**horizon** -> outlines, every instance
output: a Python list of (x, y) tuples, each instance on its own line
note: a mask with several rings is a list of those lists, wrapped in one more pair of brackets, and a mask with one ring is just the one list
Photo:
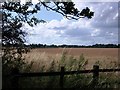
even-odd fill
[(107, 44), (99, 44), (87, 45), (81, 45), (69, 44), (58, 44), (60, 45), (54, 44), (42, 44), (40, 43), (36, 44), (33, 43), (29, 44), (24, 44), (27, 45), (41, 45), (52, 46), (50, 45), (60, 46), (64, 45), (69, 46), (73, 46), (71, 45), (75, 46), (73, 45), (78, 46), (88, 46), (101, 45), (117, 45), (118, 46), (120, 44), (109, 44), (111, 43)]

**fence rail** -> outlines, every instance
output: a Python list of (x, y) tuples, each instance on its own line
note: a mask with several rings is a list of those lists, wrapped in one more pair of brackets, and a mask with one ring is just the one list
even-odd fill
[(92, 83), (93, 81), (93, 86), (95, 86), (98, 82), (99, 76), (99, 72), (116, 72), (120, 71), (120, 69), (99, 69), (99, 66), (98, 65), (94, 65), (92, 70), (85, 70), (71, 71), (65, 71), (65, 68), (63, 67), (61, 67), (61, 71), (59, 72), (43, 72), (29, 73), (19, 73), (18, 69), (14, 70), (12, 75), (14, 76), (13, 81), (12, 79), (12, 84), (14, 88), (18, 88), (19, 86), (18, 81), (20, 77), (32, 77), (47, 76), (60, 76), (60, 82), (59, 83), (61, 88), (65, 87), (63, 86), (64, 84), (63, 85), (64, 75), (67, 75), (78, 74), (89, 73), (93, 73), (93, 79)]
[[(33, 73), (22, 73), (14, 74), (15, 76), (22, 77), (31, 77), (44, 76), (58, 76), (62, 73), (60, 72), (37, 72)], [(65, 75), (80, 74), (89, 73), (93, 73), (94, 70), (82, 70), (78, 71), (65, 71), (64, 74)], [(98, 73), (99, 72), (113, 72), (120, 71), (120, 69), (99, 69)]]

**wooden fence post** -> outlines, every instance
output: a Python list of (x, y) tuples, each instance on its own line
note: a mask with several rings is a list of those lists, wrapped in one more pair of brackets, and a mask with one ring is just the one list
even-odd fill
[(61, 67), (61, 71), (60, 78), (60, 87), (63, 88), (63, 82), (64, 74), (65, 70), (64, 67)]
[(93, 79), (92, 84), (94, 88), (98, 83), (99, 77), (99, 66), (97, 65), (93, 65)]
[(13, 76), (12, 80), (11, 84), (12, 82), (12, 88), (19, 88), (19, 82), (18, 84), (19, 80), (19, 77), (15, 75), (18, 75), (19, 73), (19, 69), (18, 68), (14, 68), (12, 71), (12, 76)]

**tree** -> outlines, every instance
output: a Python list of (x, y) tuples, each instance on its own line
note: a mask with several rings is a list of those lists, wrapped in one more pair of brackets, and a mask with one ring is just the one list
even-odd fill
[[(78, 20), (79, 18), (83, 18), (88, 17), (86, 18), (91, 19), (94, 14), (94, 12), (90, 11), (91, 10), (87, 7), (81, 11), (79, 11), (76, 7), (75, 9), (75, 4), (72, 2), (41, 2), (41, 1), (33, 6), (32, 2), (28, 2), (24, 4), (22, 4), (19, 2), (7, 2), (9, 3), (4, 2), (4, 4), (2, 6), (2, 40), (2, 44), (4, 47), (3, 49), (4, 53), (2, 57), (3, 59), (3, 65), (6, 67), (4, 68), (8, 67), (8, 63), (10, 63), (12, 68), (13, 65), (14, 67), (14, 68), (19, 66), (20, 67), (23, 63), (21, 57), (22, 59), (22, 49), (24, 49), (24, 44), (25, 40), (24, 38), (27, 33), (22, 30), (21, 27), (23, 26), (23, 22), (27, 23), (31, 26), (37, 25), (39, 23), (43, 23), (47, 22), (42, 19), (38, 19), (32, 15), (41, 11), (41, 6), (44, 6), (48, 11), (51, 10), (61, 14), (68, 19), (73, 19)], [(17, 53), (19, 57), (18, 56), (16, 60), (15, 56)], [(31, 10), (28, 8), (33, 7)], [(11, 64), (15, 63), (14, 64), (14, 65)], [(11, 52), (12, 49), (12, 54)], [(16, 48), (16, 52), (15, 50)], [(16, 61), (17, 59), (17, 63)]]
[[(40, 2), (34, 5), (30, 2), (28, 2), (24, 4), (20, 4), (20, 2), (7, 2), (9, 3), (4, 2), (2, 6), (2, 11), (1, 9), (2, 15), (2, 38), (3, 52), (2, 59), (3, 75), (7, 73), (7, 74), (11, 73), (12, 69), (17, 68), (21, 70), (26, 64), (24, 61), (24, 60), (22, 57), (22, 52), (24, 48), (24, 44), (25, 40), (24, 38), (27, 33), (20, 28), (23, 26), (23, 22), (27, 23), (31, 26), (37, 25), (37, 23), (43, 23), (47, 22), (42, 19), (38, 19), (32, 15), (41, 11), (41, 6), (43, 6), (47, 9), (45, 10), (51, 10), (61, 14), (68, 19), (73, 19), (78, 20), (79, 18), (83, 18), (88, 17), (86, 18), (91, 19), (94, 14), (94, 12), (91, 12), (89, 8), (87, 7), (81, 11), (79, 11), (76, 7), (75, 9), (75, 4), (72, 2)], [(4, 82), (3, 85), (5, 84), (6, 87), (6, 82)], [(33, 7), (31, 10), (28, 8)], [(5, 81), (4, 77), (3, 76), (3, 81)], [(7, 82), (9, 81), (7, 80), (6, 80)], [(31, 63), (30, 65), (32, 65)], [(7, 86), (8, 88), (8, 85)]]
[[(80, 12), (76, 7), (75, 9), (75, 4), (72, 2), (52, 2), (52, 4), (51, 6), (51, 2), (40, 2), (35, 5), (34, 6), (33, 10), (29, 10), (29, 6), (30, 7), (34, 5), (30, 2), (25, 3), (27, 4), (21, 5), (20, 2), (11, 2), (7, 3), (5, 2), (2, 7), (3, 17), (3, 24), (2, 28), (3, 32), (2, 41), (4, 45), (17, 44), (19, 44), (25, 42), (24, 37), (26, 33), (21, 30), (20, 28), (22, 27), (23, 23), (24, 22), (28, 23), (31, 26), (35, 25), (40, 22), (45, 23), (45, 21), (41, 19), (42, 20), (39, 20), (35, 17), (33, 16), (31, 17), (32, 14), (36, 13), (41, 10), (41, 6), (43, 6), (47, 9), (45, 10), (51, 10), (61, 14), (67, 18), (70, 19), (74, 19), (79, 20), (77, 19), (86, 17), (90, 19), (94, 14), (94, 12), (91, 12), (89, 8), (87, 7)], [(14, 13), (17, 15), (12, 15)]]

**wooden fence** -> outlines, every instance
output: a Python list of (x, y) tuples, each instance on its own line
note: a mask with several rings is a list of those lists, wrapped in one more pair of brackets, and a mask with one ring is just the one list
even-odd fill
[(47, 76), (60, 76), (60, 80), (59, 84), (61, 88), (64, 88), (64, 84), (63, 79), (64, 81), (64, 75), (80, 74), (87, 73), (93, 73), (93, 79), (92, 82), (94, 87), (98, 82), (99, 76), (99, 72), (113, 72), (120, 71), (120, 69), (99, 69), (99, 66), (98, 65), (94, 65), (92, 70), (86, 70), (72, 71), (65, 71), (64, 67), (61, 67), (61, 71), (59, 72), (45, 72), (31, 73), (18, 73), (20, 72), (16, 69), (15, 68), (12, 75), (14, 76), (14, 77), (12, 81), (13, 88), (19, 88), (19, 86), (18, 81), (20, 77), (32, 77)]

